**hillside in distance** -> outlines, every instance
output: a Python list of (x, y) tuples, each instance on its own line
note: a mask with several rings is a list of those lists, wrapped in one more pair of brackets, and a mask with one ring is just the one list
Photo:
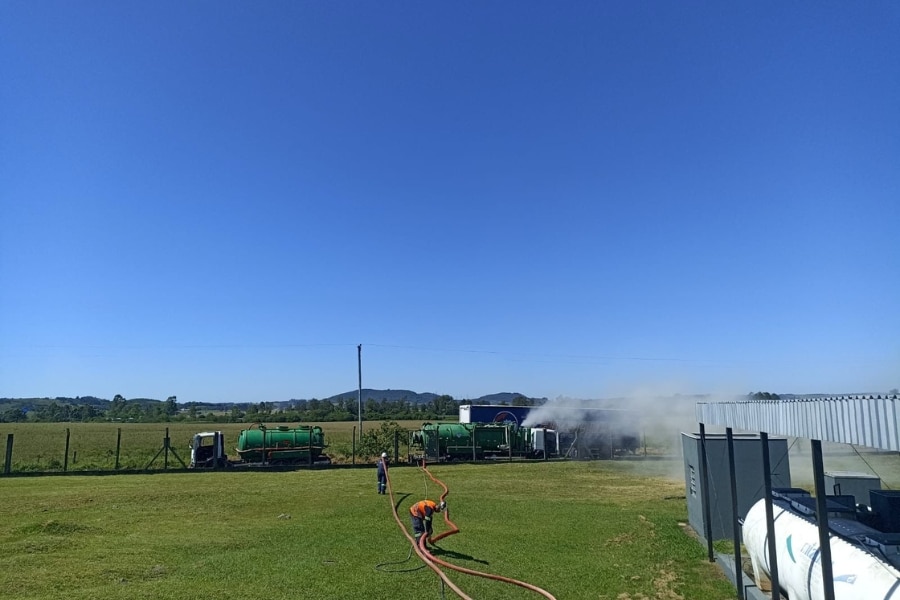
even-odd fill
[[(372, 399), (378, 402), (384, 401), (393, 402), (405, 400), (413, 404), (428, 404), (441, 395), (429, 392), (421, 393), (400, 389), (399, 390), (389, 389), (380, 390), (363, 388), (361, 394), (363, 400)], [(534, 401), (535, 405), (546, 402), (546, 398), (532, 398), (520, 393), (502, 392), (471, 399), (453, 398), (457, 403), (492, 404), (512, 404), (515, 398), (525, 398)], [(335, 403), (349, 399), (354, 400), (358, 399), (359, 390), (353, 390), (323, 399)]]

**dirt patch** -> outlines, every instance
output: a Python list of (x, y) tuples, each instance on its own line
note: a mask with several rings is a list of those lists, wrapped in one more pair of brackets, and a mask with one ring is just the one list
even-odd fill
[(656, 591), (655, 599), (660, 600), (684, 600), (684, 597), (676, 592), (673, 587), (677, 581), (677, 576), (674, 571), (661, 569), (658, 577), (654, 579), (653, 584)]
[[(621, 593), (616, 596), (614, 600), (685, 600), (684, 596), (678, 593), (674, 588), (677, 583), (678, 579), (677, 575), (673, 569), (671, 563), (667, 563), (664, 567), (660, 569), (657, 576), (652, 581), (654, 592), (652, 596), (648, 596), (642, 593), (631, 594), (626, 592)], [(601, 595), (599, 600), (607, 600), (609, 597)], [(632, 577), (633, 581), (639, 579), (639, 577)]]
[(633, 535), (627, 533), (623, 533), (609, 539), (607, 542), (607, 546), (616, 546), (625, 544), (629, 543), (633, 543), (634, 539)]

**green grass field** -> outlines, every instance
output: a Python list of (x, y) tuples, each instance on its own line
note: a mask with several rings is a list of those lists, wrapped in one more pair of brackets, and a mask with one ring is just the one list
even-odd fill
[[(394, 573), (375, 569), (381, 563), (406, 560), (410, 547), (393, 519), (388, 498), (375, 494), (375, 470), (369, 461), (357, 467), (277, 472), (242, 471), (53, 476), (0, 478), (0, 598), (42, 599), (185, 598), (335, 599), (348, 598), (409, 599), (455, 597), (429, 569)], [(716, 600), (735, 597), (733, 589), (716, 567), (706, 562), (704, 548), (685, 532), (686, 506), (681, 459), (436, 465), (431, 470), (450, 487), (451, 516), (462, 532), (441, 542), (443, 558), (459, 565), (523, 580), (547, 589), (559, 599), (632, 600)], [(89, 465), (111, 471), (117, 428), (122, 427), (122, 468), (142, 468), (162, 444), (166, 424), (3, 424), (0, 434), (15, 433), (15, 460), (45, 468), (61, 467), (67, 426), (70, 435), (70, 471)], [(876, 473), (893, 490), (900, 484), (900, 461), (895, 453), (860, 453), (850, 447), (826, 447), (825, 469)], [(427, 496), (436, 498), (441, 490), (416, 467), (398, 466), (391, 470), (393, 486), (404, 524), (409, 503)], [(538, 597), (529, 591), (452, 572), (449, 576), (469, 594), (478, 599)], [(791, 462), (795, 485), (810, 487), (808, 450), (799, 443), (791, 448)], [(187, 459), (187, 441), (201, 426), (180, 423), (168, 425), (173, 446)], [(324, 424), (329, 444), (349, 447), (354, 423)], [(219, 425), (231, 441), (247, 424)], [(402, 571), (422, 564), (414, 559), (383, 567)]]
[[(380, 563), (405, 560), (411, 548), (392, 517), (389, 496), (376, 495), (374, 467), (288, 472), (190, 472), (131, 475), (0, 478), (4, 501), (0, 507), (0, 588), (3, 599), (186, 599), (405, 599), (442, 598), (440, 581), (429, 569), (392, 573), (375, 569)], [(443, 558), (455, 564), (519, 579), (543, 587), (560, 599), (629, 600), (667, 599), (716, 600), (733, 597), (733, 590), (715, 566), (706, 562), (704, 549), (682, 530), (686, 516), (683, 483), (661, 476), (674, 467), (663, 462), (596, 461), (432, 466), (431, 471), (449, 486), (450, 515), (462, 532), (441, 542)], [(416, 467), (393, 467), (392, 484), (405, 526), (408, 504), (425, 496), (437, 497), (441, 490)], [(537, 594), (496, 582), (451, 572), (450, 578), (475, 599), (537, 598)], [(415, 558), (385, 568), (408, 569), (422, 564)]]
[[(226, 449), (234, 460), (238, 458), (234, 450), (239, 432), (252, 426), (245, 423), (220, 423), (175, 422), (167, 423), (0, 423), (0, 444), (4, 451), (8, 434), (14, 434), (12, 472), (61, 471), (66, 466), (69, 471), (102, 470), (114, 470), (116, 463), (116, 450), (119, 429), (121, 433), (119, 468), (127, 470), (145, 468), (162, 447), (167, 427), (169, 432), (171, 446), (182, 460), (188, 462), (190, 453), (188, 447), (192, 435), (201, 431), (222, 430), (226, 438)], [(326, 451), (338, 463), (352, 463), (352, 438), (357, 422), (330, 422), (319, 424), (324, 430), (328, 447)], [(412, 429), (422, 425), (422, 421), (399, 421), (399, 425)], [(381, 422), (363, 422), (364, 431), (378, 428)], [(160, 456), (152, 465), (152, 469), (162, 469), (164, 456)], [(69, 429), (69, 457), (66, 465), (66, 433)], [(182, 467), (171, 455), (168, 466), (176, 468)], [(400, 440), (400, 452), (405, 454), (407, 440)], [(267, 422), (266, 426), (276, 426), (278, 422)], [(4, 457), (0, 453), (0, 467)], [(284, 423), (290, 427), (297, 424)]]

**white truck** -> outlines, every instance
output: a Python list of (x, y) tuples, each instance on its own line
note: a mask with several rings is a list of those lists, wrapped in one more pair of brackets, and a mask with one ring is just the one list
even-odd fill
[(536, 427), (530, 429), (530, 433), (533, 456), (537, 458), (548, 458), (558, 456), (560, 452), (559, 445), (559, 437), (557, 431), (549, 428)]
[(201, 432), (194, 435), (191, 440), (190, 447), (190, 459), (189, 468), (220, 468), (230, 466), (224, 446), (224, 437), (221, 431), (213, 432)]

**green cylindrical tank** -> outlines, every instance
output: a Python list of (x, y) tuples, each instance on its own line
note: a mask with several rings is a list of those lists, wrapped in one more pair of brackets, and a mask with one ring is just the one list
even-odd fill
[(496, 455), (508, 450), (508, 426), (504, 424), (439, 423), (434, 425), (439, 439), (441, 453), (447, 457), (465, 459), (474, 457), (482, 458), (486, 455)]
[(424, 423), (420, 429), (411, 435), (411, 450), (416, 454), (433, 460), (458, 459), (463, 460), (480, 459), (490, 456), (494, 457), (512, 455), (518, 456), (526, 453), (528, 446), (527, 431), (512, 424), (502, 423)]
[(472, 440), (471, 425), (456, 423), (430, 423), (426, 422), (411, 437), (411, 446), (415, 453), (420, 453), (429, 459), (466, 458), (472, 458)]
[(472, 439), (472, 425), (468, 424), (454, 423), (438, 423), (431, 425), (433, 429), (425, 435), (437, 436), (439, 452), (440, 456), (447, 458), (459, 458), (464, 459), (473, 457)]
[(439, 437), (442, 441), (455, 444), (460, 443), (465, 443), (471, 439), (471, 432), (469, 424), (451, 423), (436, 423), (431, 426), (437, 431)]
[(282, 426), (267, 428), (261, 425), (256, 429), (242, 430), (239, 435), (236, 450), (241, 459), (246, 462), (301, 463), (310, 461), (310, 454), (313, 462), (320, 457), (325, 447), (324, 434), (321, 428), (317, 426), (301, 426), (293, 428)]
[(529, 454), (531, 449), (530, 434), (530, 429), (511, 425), (509, 426), (510, 438), (510, 444), (512, 447), (512, 453), (514, 454), (518, 453), (524, 455)]
[(482, 453), (495, 454), (508, 450), (508, 426), (504, 424), (477, 425), (475, 428), (475, 443)]

